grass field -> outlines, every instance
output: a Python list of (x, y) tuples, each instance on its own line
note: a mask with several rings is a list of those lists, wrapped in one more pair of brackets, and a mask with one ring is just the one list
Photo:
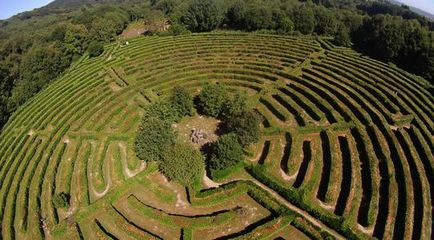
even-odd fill
[[(29, 101), (12, 116), (0, 136), (0, 214), (2, 239), (225, 239), (229, 238), (252, 239), (319, 239), (326, 238), (432, 239), (434, 227), (433, 214), (434, 188), (434, 96), (428, 83), (397, 68), (362, 56), (352, 50), (333, 46), (327, 39), (302, 38), (231, 32), (221, 32), (168, 37), (141, 37), (130, 40), (128, 46), (108, 45), (102, 56), (90, 59), (85, 57), (78, 61), (59, 79)], [(200, 192), (187, 191), (179, 185), (167, 181), (153, 164), (146, 164), (136, 158), (133, 147), (135, 133), (145, 106), (168, 93), (174, 85), (183, 86), (195, 94), (206, 82), (219, 82), (231, 89), (243, 89), (256, 104), (255, 108), (264, 117), (262, 138), (246, 161), (245, 168), (224, 179), (219, 187), (207, 189), (206, 183)], [(55, 208), (51, 201), (55, 193), (66, 192), (72, 196), (68, 208)]]

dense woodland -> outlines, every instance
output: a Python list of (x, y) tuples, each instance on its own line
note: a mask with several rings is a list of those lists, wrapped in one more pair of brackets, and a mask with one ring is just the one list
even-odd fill
[(296, 35), (313, 35), (328, 36), (334, 39), (336, 45), (350, 46), (367, 55), (385, 62), (391, 62), (432, 82), (434, 81), (434, 23), (428, 19), (414, 13), (406, 6), (400, 6), (381, 1), (345, 0), (321, 0), (307, 1), (285, 0), (191, 0), (187, 1), (181, 0), (122, 1), (118, 0), (97, 1), (87, 0), (57, 0), (45, 7), (32, 11), (19, 14), (7, 20), (0, 21), (0, 126), (4, 125), (15, 110), (60, 75), (75, 61), (88, 52), (93, 56), (100, 52), (102, 44), (117, 40), (118, 36), (130, 22), (137, 21), (151, 22), (156, 19), (166, 18), (171, 24), (169, 31), (161, 35), (171, 35), (225, 29), (229, 30), (256, 31), (279, 34)]

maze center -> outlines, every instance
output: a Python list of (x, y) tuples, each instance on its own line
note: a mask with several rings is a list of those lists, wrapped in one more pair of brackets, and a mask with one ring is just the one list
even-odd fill
[[(208, 33), (173, 37), (150, 37), (131, 40), (127, 46), (109, 45), (101, 57), (79, 60), (60, 78), (18, 110), (5, 127), (0, 139), (0, 214), (3, 239), (25, 238), (40, 239), (46, 238), (123, 239), (207, 239), (268, 236), (273, 239), (290, 234), (308, 239), (303, 230), (309, 227), (338, 239), (351, 236), (384, 238), (429, 239), (434, 228), (432, 216), (434, 149), (434, 98), (423, 81), (413, 81), (415, 77), (395, 67), (364, 57), (349, 49), (334, 46), (324, 39), (240, 33)], [(179, 185), (168, 181), (158, 172), (155, 163), (146, 164), (135, 156), (133, 144), (144, 106), (167, 94), (175, 86), (183, 86), (196, 94), (203, 84), (213, 82), (226, 85), (230, 90), (241, 89), (256, 103), (255, 109), (263, 116), (261, 140), (253, 148), (246, 160), (247, 167), (230, 176), (220, 184), (205, 178), (202, 192), (191, 193)], [(71, 197), (68, 208), (54, 208), (52, 201), (54, 193), (67, 192)], [(295, 214), (282, 213), (282, 206)]]

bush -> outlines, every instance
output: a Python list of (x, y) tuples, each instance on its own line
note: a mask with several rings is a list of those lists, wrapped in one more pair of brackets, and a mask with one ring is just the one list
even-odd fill
[(175, 123), (176, 122), (180, 120), (180, 115), (179, 117), (178, 113), (171, 103), (167, 101), (157, 101), (153, 103), (146, 107), (144, 114), (144, 118), (157, 118), (169, 124)]
[(280, 18), (278, 22), (277, 31), (279, 34), (283, 34), (292, 33), (290, 32), (294, 31), (294, 24), (292, 20), (288, 17), (282, 17), (284, 18)]
[(104, 50), (104, 47), (102, 42), (97, 41), (93, 41), (89, 44), (88, 49), (89, 57), (96, 57), (102, 54)]
[(256, 112), (252, 110), (248, 110), (250, 111), (245, 111), (232, 117), (228, 118), (225, 122), (226, 127), (227, 131), (235, 133), (237, 137), (239, 142), (242, 146), (246, 146), (250, 144), (258, 141), (260, 136), (260, 122), (262, 121), (262, 117)]
[(230, 133), (221, 136), (218, 141), (213, 147), (212, 155), (209, 161), (209, 168), (212, 170), (224, 170), (235, 166), (242, 162), (243, 158), (243, 151), (242, 147), (238, 141), (238, 137), (234, 133)]
[(176, 24), (171, 25), (168, 30), (169, 34), (173, 36), (189, 34), (192, 33), (183, 25), (179, 24), (175, 23)]
[(145, 117), (142, 121), (136, 136), (135, 143), (135, 150), (138, 158), (142, 160), (149, 161), (161, 161), (162, 157), (164, 153), (175, 141), (176, 137), (171, 128), (171, 125), (165, 121), (161, 120), (160, 118), (154, 117), (147, 118)]
[(54, 194), (52, 201), (55, 208), (65, 208), (69, 206), (69, 203), (70, 195), (64, 192), (59, 192), (61, 193)]
[(350, 47), (351, 45), (351, 40), (348, 29), (343, 25), (341, 25), (339, 26), (334, 38), (334, 44), (338, 45), (339, 46)]
[(216, 84), (206, 84), (200, 93), (197, 97), (197, 101), (196, 102), (198, 111), (203, 114), (212, 117), (217, 117), (220, 115), (223, 105), (227, 98), (226, 93), (226, 89), (222, 85)]
[(187, 25), (188, 29), (195, 32), (200, 32), (209, 31), (213, 30), (219, 26), (223, 18), (223, 16), (215, 1), (211, 0), (193, 0), (188, 7), (187, 11), (181, 18), (182, 22)]
[(311, 7), (304, 4), (299, 7), (293, 12), (293, 20), (295, 29), (303, 34), (310, 34), (313, 32), (315, 25), (315, 18), (314, 13)]
[(163, 155), (162, 161), (159, 166), (161, 171), (169, 180), (173, 180), (178, 182), (185, 186), (190, 187), (199, 182), (202, 178), (204, 171), (204, 160), (202, 155), (200, 151), (195, 149), (190, 145), (183, 143), (177, 143), (172, 147), (170, 151), (166, 151)]
[(193, 98), (185, 88), (181, 87), (175, 87), (172, 92), (170, 99), (172, 106), (177, 113), (179, 118), (181, 118), (185, 116), (192, 116), (194, 112), (193, 109), (194, 109)]
[(234, 117), (248, 110), (248, 98), (245, 92), (237, 92), (237, 93), (229, 98), (229, 100), (225, 101), (223, 104), (220, 116), (222, 120), (226, 120)]

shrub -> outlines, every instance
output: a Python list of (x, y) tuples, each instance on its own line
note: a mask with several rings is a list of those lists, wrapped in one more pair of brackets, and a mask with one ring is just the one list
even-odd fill
[(352, 46), (351, 45), (351, 40), (348, 29), (343, 25), (341, 25), (339, 26), (334, 38), (334, 44), (341, 46), (348, 47)]
[(191, 145), (183, 143), (177, 143), (172, 147), (170, 151), (164, 152), (162, 160), (159, 166), (161, 171), (169, 180), (173, 180), (178, 182), (185, 186), (192, 186), (200, 181), (203, 175), (204, 171), (204, 160), (202, 155), (200, 151), (193, 148)]
[(218, 141), (213, 147), (213, 151), (211, 157), (209, 161), (209, 166), (211, 170), (224, 170), (233, 167), (242, 162), (243, 158), (243, 151), (242, 147), (238, 141), (238, 137), (234, 133), (230, 133), (221, 136)]
[(135, 150), (138, 158), (142, 160), (149, 161), (160, 161), (164, 153), (175, 141), (176, 137), (171, 128), (170, 124), (156, 117), (151, 117), (149, 118), (143, 118), (136, 136), (135, 143)]
[(238, 92), (234, 95), (228, 100), (224, 102), (222, 108), (221, 112), (221, 116), (222, 120), (226, 120), (236, 116), (240, 114), (248, 109), (248, 98), (245, 92)]
[(291, 32), (294, 31), (294, 24), (290, 18), (288, 17), (281, 17), (283, 18), (279, 18), (278, 22), (277, 31), (280, 34), (286, 34)]
[(227, 131), (235, 133), (238, 138), (239, 143), (243, 146), (246, 146), (250, 144), (258, 141), (260, 136), (260, 122), (262, 121), (262, 117), (256, 112), (252, 110), (248, 110), (250, 111), (245, 111), (227, 119), (226, 119), (225, 123)]
[(220, 115), (223, 105), (226, 100), (226, 89), (222, 85), (214, 84), (206, 84), (200, 93), (197, 97), (197, 109), (203, 114), (212, 117), (217, 117)]
[(153, 103), (146, 107), (144, 114), (144, 118), (157, 118), (169, 124), (171, 124), (180, 120), (180, 115), (179, 117), (178, 113), (171, 103), (167, 101), (157, 101)]
[(68, 207), (69, 203), (70, 195), (64, 192), (59, 192), (61, 193), (54, 194), (52, 201), (55, 208), (64, 208)]
[(300, 5), (293, 13), (293, 20), (295, 29), (303, 34), (310, 34), (313, 32), (315, 25), (315, 17), (312, 8), (306, 5)]
[(172, 92), (170, 99), (172, 106), (177, 113), (179, 118), (181, 118), (185, 116), (192, 116), (194, 112), (193, 113), (194, 106), (193, 102), (193, 98), (185, 88), (181, 87), (175, 87)]
[(89, 44), (88, 49), (89, 57), (96, 57), (102, 54), (104, 50), (104, 47), (102, 42), (97, 41), (93, 41)]
[(179, 24), (175, 23), (176, 24), (171, 25), (168, 30), (169, 34), (173, 36), (189, 34), (192, 33), (183, 25)]
[(193, 0), (188, 7), (187, 11), (181, 18), (182, 22), (187, 25), (190, 31), (198, 32), (211, 31), (218, 27), (223, 19), (223, 15), (214, 0)]

